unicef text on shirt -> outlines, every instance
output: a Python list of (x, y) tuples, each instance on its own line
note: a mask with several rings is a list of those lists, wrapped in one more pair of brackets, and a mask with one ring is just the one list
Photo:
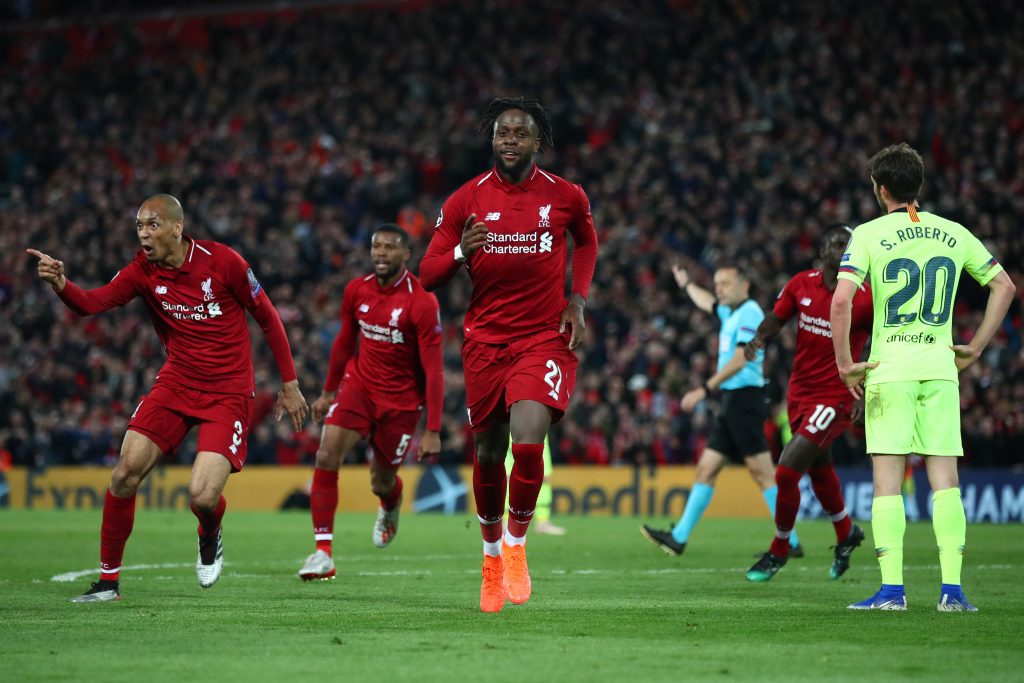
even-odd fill
[(896, 342), (920, 344), (934, 344), (937, 338), (932, 334), (927, 334), (919, 332), (914, 334), (896, 333), (886, 338), (886, 343), (892, 343)]

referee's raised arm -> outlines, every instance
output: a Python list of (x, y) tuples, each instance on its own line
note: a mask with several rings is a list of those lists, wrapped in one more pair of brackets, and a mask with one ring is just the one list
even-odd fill
[(716, 300), (715, 294), (695, 284), (686, 269), (677, 263), (672, 265), (672, 269), (673, 275), (678, 286), (684, 291), (697, 307), (709, 313), (713, 311)]

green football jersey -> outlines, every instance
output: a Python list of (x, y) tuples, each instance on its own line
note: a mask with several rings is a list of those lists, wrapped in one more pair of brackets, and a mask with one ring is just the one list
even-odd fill
[(902, 381), (941, 380), (958, 381), (952, 349), (952, 309), (961, 271), (965, 270), (983, 286), (1003, 270), (983, 244), (963, 226), (930, 213), (912, 209), (899, 209), (856, 228), (843, 256), (838, 277), (859, 284), (869, 276), (873, 299), (874, 315), (870, 360), (880, 365), (867, 373), (866, 384)]

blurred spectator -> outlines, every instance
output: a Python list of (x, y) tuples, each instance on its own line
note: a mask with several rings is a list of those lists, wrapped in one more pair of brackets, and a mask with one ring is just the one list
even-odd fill
[[(91, 25), (78, 14), (65, 28), (12, 30), (0, 34), (0, 443), (15, 464), (104, 463), (116, 455), (125, 421), (164, 356), (137, 303), (98, 318), (76, 320), (36, 278), (26, 245), (61, 257), (75, 282), (96, 287), (132, 258), (133, 215), (142, 198), (161, 191), (176, 194), (187, 209), (187, 231), (229, 243), (245, 253), (283, 315), (306, 394), (322, 383), (344, 282), (363, 272), (370, 229), (383, 222), (400, 221), (425, 244), (442, 198), (487, 163), (488, 144), (469, 135), (479, 108), (495, 95), (537, 95), (552, 111), (556, 145), (541, 164), (585, 186), (602, 242), (578, 380), (579, 394), (551, 439), (557, 461), (616, 465), (691, 462), (704, 446), (708, 413), (679, 414), (681, 389), (706, 379), (717, 341), (715, 323), (682, 304), (668, 267), (679, 259), (707, 286), (718, 259), (733, 258), (751, 277), (763, 307), (792, 273), (811, 265), (821, 226), (838, 220), (855, 225), (878, 215), (864, 161), (882, 146), (904, 139), (923, 153), (928, 173), (922, 204), (973, 228), (1021, 284), (1024, 231), (1024, 7), (1010, 0), (916, 4), (885, 0), (868, 12), (856, 4), (780, 2), (507, 0), (493, 3), (415, 3), (415, 9), (355, 6)], [(975, 466), (1024, 466), (1024, 358), (1019, 300), (990, 351), (961, 378), (966, 462)], [(442, 462), (467, 459), (458, 347), (468, 284), (459, 279), (441, 291), (448, 389)], [(252, 435), (251, 462), (308, 462), (315, 442), (269, 423), (265, 406)], [(979, 323), (985, 295), (968, 277), (958, 299), (956, 336), (968, 340)], [(781, 390), (794, 347), (791, 329), (767, 350), (766, 373)], [(275, 393), (273, 365), (264, 344), (256, 344), (259, 391)], [(84, 11), (81, 2), (24, 4), (36, 19)], [(837, 461), (863, 463), (863, 443), (846, 438), (837, 445)], [(898, 40), (879, 41), (879, 16)], [(896, 70), (901, 88), (881, 88)], [(183, 446), (174, 457), (184, 462), (195, 455)]]

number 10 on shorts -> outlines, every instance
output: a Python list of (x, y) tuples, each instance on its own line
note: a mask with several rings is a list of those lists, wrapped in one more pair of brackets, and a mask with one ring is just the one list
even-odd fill
[(807, 430), (812, 434), (826, 430), (836, 416), (836, 411), (833, 407), (822, 404), (818, 404), (808, 420)]
[(549, 371), (544, 377), (545, 383), (552, 389), (547, 394), (555, 400), (559, 400), (559, 393), (562, 382), (562, 372), (558, 364), (551, 360), (547, 360), (546, 365)]

